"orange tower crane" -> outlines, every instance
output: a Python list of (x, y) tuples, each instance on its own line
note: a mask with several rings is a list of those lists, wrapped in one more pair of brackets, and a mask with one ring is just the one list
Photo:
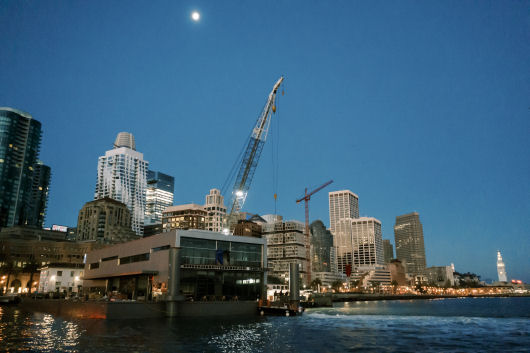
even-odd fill
[(308, 193), (308, 189), (306, 187), (304, 196), (295, 201), (300, 204), (301, 200), (305, 202), (305, 224), (306, 250), (307, 266), (306, 270), (307, 276), (307, 284), (309, 285), (311, 281), (311, 270), (312, 272), (311, 266), (310, 251), (309, 216), (309, 202), (312, 195), (321, 190), (325, 187), (331, 184), (334, 180), (330, 180), (312, 191)]

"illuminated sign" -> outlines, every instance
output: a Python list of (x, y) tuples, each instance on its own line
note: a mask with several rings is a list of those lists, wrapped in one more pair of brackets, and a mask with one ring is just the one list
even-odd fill
[(68, 227), (59, 225), (54, 225), (56, 224), (52, 225), (52, 229), (53, 231), (66, 232), (68, 231)]

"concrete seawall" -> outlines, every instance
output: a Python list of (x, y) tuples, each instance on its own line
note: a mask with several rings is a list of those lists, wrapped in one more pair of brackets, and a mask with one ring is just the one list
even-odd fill
[[(42, 312), (57, 316), (68, 318), (87, 319), (132, 319), (155, 318), (162, 318), (166, 317), (166, 302), (160, 302), (147, 303), (141, 302), (124, 302), (88, 301), (75, 301), (56, 299), (48, 299), (38, 300), (26, 298), (19, 305), (21, 309), (29, 311)], [(235, 302), (177, 302), (177, 317), (196, 317), (219, 316), (242, 315), (256, 315), (257, 311), (257, 302), (253, 301), (239, 301)]]

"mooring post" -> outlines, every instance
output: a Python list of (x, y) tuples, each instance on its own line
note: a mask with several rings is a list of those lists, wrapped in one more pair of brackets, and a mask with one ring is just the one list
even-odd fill
[(299, 282), (299, 263), (289, 263), (289, 294), (290, 304), (298, 308), (299, 304), (299, 289), (300, 291)]

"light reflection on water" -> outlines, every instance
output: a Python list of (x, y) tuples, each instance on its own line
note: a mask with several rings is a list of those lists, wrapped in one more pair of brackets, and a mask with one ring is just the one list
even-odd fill
[(366, 352), (423, 351), (446, 352), (505, 351), (520, 352), (527, 351), (530, 346), (530, 298), (503, 301), (496, 298), (492, 300), (474, 300), (340, 303), (334, 307), (309, 310), (301, 317), (259, 317), (129, 320), (67, 320), (40, 313), (26, 313), (15, 307), (0, 307), (0, 351), (25, 350), (40, 352), (274, 352), (328, 352), (357, 351)]

